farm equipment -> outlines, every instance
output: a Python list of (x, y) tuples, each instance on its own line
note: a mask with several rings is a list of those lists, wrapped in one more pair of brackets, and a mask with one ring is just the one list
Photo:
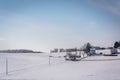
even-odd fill
[(75, 61), (79, 59), (77, 58), (82, 58), (80, 57), (82, 56), (72, 52), (68, 52), (65, 57), (66, 60), (70, 60)]

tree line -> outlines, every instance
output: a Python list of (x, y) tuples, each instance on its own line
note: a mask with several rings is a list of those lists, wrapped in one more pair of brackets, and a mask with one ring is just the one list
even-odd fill
[[(92, 45), (88, 42), (89, 43), (84, 44), (81, 48), (70, 48), (66, 49), (60, 48), (61, 49), (55, 48), (54, 50), (50, 50), (50, 53), (56, 53), (61, 52), (59, 53), (64, 52), (71, 52), (80, 51), (84, 51), (85, 53), (89, 53), (91, 48), (100, 49), (107, 49), (103, 47), (96, 47)], [(113, 47), (109, 47), (111, 48), (109, 49), (118, 48), (120, 47), (120, 41), (117, 41), (115, 42)]]
[(80, 48), (70, 48), (66, 49), (60, 48), (62, 49), (55, 48), (55, 49), (50, 51), (50, 53), (65, 52), (70, 52), (81, 51), (85, 51), (86, 53), (90, 52), (90, 48), (92, 48), (92, 46), (89, 42), (85, 44)]

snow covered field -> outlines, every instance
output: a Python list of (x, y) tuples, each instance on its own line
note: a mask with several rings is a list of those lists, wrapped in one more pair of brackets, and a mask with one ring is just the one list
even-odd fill
[[(0, 57), (0, 80), (120, 80), (120, 55), (116, 56), (94, 56), (88, 57), (80, 61), (65, 61), (64, 57), (60, 57), (65, 55), (63, 54), (51, 54), (51, 55), (56, 57), (51, 57), (50, 61), (51, 63), (49, 66), (49, 54), (45, 53), (46, 54), (39, 54), (35, 53), (33, 54), (29, 53), (25, 54), (19, 53), (20, 54), (11, 53), (7, 54), (7, 53), (2, 54), (1, 52)], [(8, 59), (8, 75), (5, 74), (6, 68), (6, 59)]]

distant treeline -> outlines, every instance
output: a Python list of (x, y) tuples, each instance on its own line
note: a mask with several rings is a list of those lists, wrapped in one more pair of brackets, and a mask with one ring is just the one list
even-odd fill
[(15, 50), (0, 50), (0, 53), (42, 53), (42, 52), (30, 50), (22, 49), (17, 49)]
[[(81, 51), (85, 51), (86, 53), (90, 52), (90, 49), (94, 48), (96, 50), (102, 50), (107, 48), (96, 46), (92, 46), (89, 42), (85, 44), (81, 47), (79, 48), (70, 48), (66, 49), (60, 48), (61, 49), (55, 48), (52, 50), (50, 50), (50, 53), (65, 52), (70, 52)], [(108, 47), (111, 48), (113, 47)]]
[(94, 46), (89, 43), (89, 42), (85, 44), (79, 48), (70, 48), (66, 49), (60, 48), (61, 49), (55, 48), (52, 50), (50, 50), (50, 53), (65, 52), (69, 52), (78, 51), (85, 51), (86, 53), (90, 52), (90, 49), (100, 50), (107, 49), (120, 48), (120, 41), (116, 41), (113, 46), (105, 48), (105, 47)]

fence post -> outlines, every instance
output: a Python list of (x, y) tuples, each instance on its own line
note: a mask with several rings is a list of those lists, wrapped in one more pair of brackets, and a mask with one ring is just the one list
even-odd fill
[(50, 53), (49, 55), (49, 67), (50, 65)]
[(8, 75), (8, 59), (6, 57), (6, 75)]

